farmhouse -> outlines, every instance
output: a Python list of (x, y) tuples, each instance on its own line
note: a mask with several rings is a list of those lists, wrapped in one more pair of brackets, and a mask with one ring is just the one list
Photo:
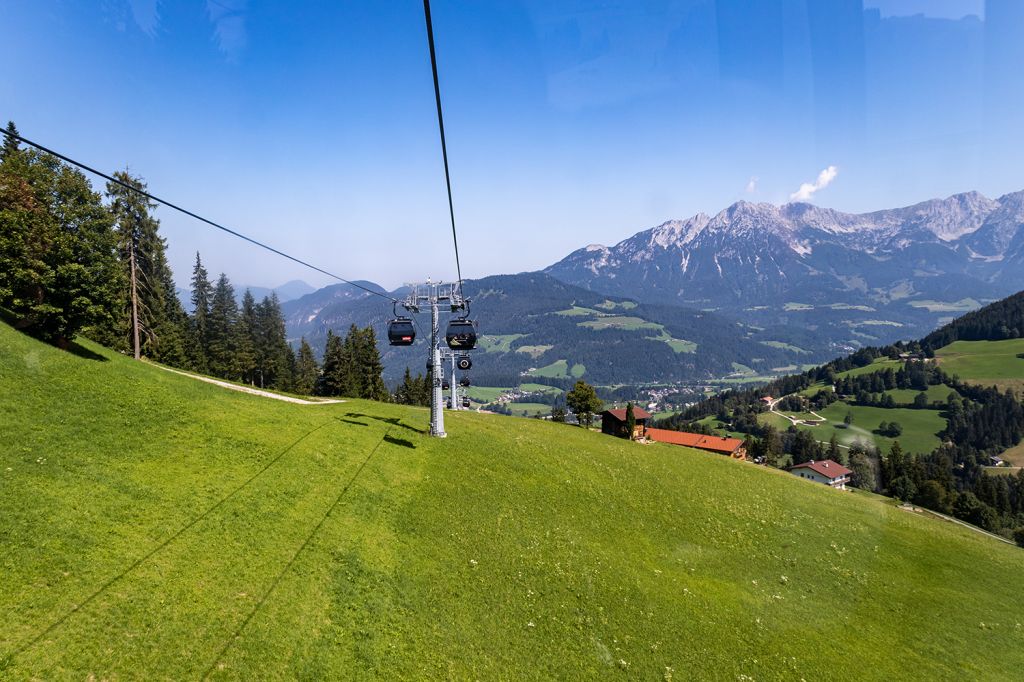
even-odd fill
[(789, 471), (794, 475), (817, 482), (825, 484), (831, 487), (845, 490), (846, 486), (850, 479), (851, 470), (832, 460), (826, 460), (812, 461), (790, 467)]
[(743, 445), (744, 441), (740, 439), (662, 429), (650, 428), (647, 431), (647, 438), (654, 441), (690, 447), (732, 457), (733, 459), (746, 460), (746, 450)]
[(619, 409), (607, 410), (601, 413), (602, 419), (602, 433), (619, 437), (643, 438), (646, 434), (648, 421), (652, 415), (641, 408), (634, 407), (633, 412), (635, 420), (634, 432), (630, 437), (626, 432), (626, 409)]

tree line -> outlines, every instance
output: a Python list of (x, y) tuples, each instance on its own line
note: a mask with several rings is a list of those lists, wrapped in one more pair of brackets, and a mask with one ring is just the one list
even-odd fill
[[(143, 179), (124, 170), (116, 173), (100, 195), (83, 173), (50, 154), (19, 145), (13, 137), (5, 135), (0, 160), (0, 311), (16, 328), (65, 348), (81, 333), (114, 350), (148, 358), (170, 366), (263, 387), (299, 393), (391, 400), (381, 375), (383, 369), (373, 328), (352, 327), (344, 338), (330, 334), (321, 367), (305, 338), (294, 352), (287, 338), (281, 305), (275, 293), (257, 302), (248, 289), (238, 302), (234, 288), (225, 273), (212, 282), (197, 252), (191, 279), (192, 314), (187, 313), (179, 299), (153, 203), (138, 192), (147, 190)], [(18, 134), (13, 121), (6, 131)]]

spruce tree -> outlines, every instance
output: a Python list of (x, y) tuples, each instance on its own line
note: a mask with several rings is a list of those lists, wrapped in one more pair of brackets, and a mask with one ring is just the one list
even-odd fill
[(235, 372), (243, 382), (254, 384), (258, 383), (260, 387), (264, 386), (262, 373), (257, 370), (256, 336), (257, 322), (257, 306), (250, 290), (246, 289), (242, 302), (235, 330), (235, 351), (234, 356)]
[(135, 315), (138, 316), (139, 340), (143, 354), (169, 364), (184, 365), (185, 343), (184, 312), (175, 292), (172, 273), (166, 258), (166, 242), (159, 234), (159, 221), (151, 215), (156, 205), (134, 190), (144, 191), (147, 185), (139, 178), (131, 175), (126, 171), (119, 171), (114, 177), (129, 187), (113, 182), (107, 184), (107, 196), (116, 224), (119, 254), (126, 282), (135, 284), (124, 287), (122, 298), (122, 310), (109, 332), (115, 347), (134, 348)]
[(193, 306), (193, 311), (190, 328), (190, 348), (192, 352), (191, 366), (196, 370), (204, 372), (208, 370), (206, 352), (209, 341), (208, 334), (208, 321), (212, 299), (212, 285), (209, 279), (208, 272), (202, 264), (199, 252), (197, 252), (191, 280), (191, 298)]
[[(0, 147), (0, 163), (1, 163), (17, 153), (20, 149), (19, 142), (13, 137), (4, 134), (2, 147)], [(9, 121), (6, 127), (6, 131), (14, 135), (18, 135), (18, 131), (13, 121)]]
[(387, 401), (390, 396), (382, 376), (383, 366), (377, 345), (375, 331), (369, 326), (358, 331), (357, 353), (356, 362), (353, 373), (360, 377), (359, 386), (359, 397), (372, 400)]
[(295, 364), (294, 355), (288, 343), (283, 315), (278, 297), (274, 292), (272, 295), (263, 299), (256, 309), (256, 320), (254, 333), (256, 356), (256, 366), (260, 371), (265, 386), (283, 389), (290, 388), (292, 369)]
[(293, 390), (297, 393), (305, 395), (313, 395), (319, 375), (319, 369), (312, 348), (303, 336), (301, 340), (297, 359), (293, 384)]
[(631, 439), (633, 438), (636, 424), (636, 420), (634, 410), (633, 402), (627, 402), (626, 413), (626, 438)]
[(207, 362), (210, 373), (221, 377), (238, 379), (234, 355), (236, 351), (235, 327), (238, 315), (238, 310), (233, 288), (226, 275), (222, 273), (214, 289), (207, 324)]
[(319, 396), (338, 396), (345, 395), (344, 391), (347, 383), (347, 368), (343, 340), (329, 329), (327, 335), (321, 375), (316, 391)]

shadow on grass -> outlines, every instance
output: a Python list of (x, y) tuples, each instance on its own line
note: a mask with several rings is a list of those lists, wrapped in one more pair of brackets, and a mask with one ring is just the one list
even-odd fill
[(109, 361), (109, 358), (88, 349), (74, 341), (60, 340), (56, 342), (49, 342), (31, 333), (31, 329), (23, 326), (23, 321), (6, 309), (0, 308), (0, 320), (11, 326), (15, 330), (31, 338), (42, 341), (52, 346), (75, 355), (84, 359), (103, 362)]
[(72, 342), (63, 347), (63, 350), (75, 355), (84, 359), (105, 362), (110, 359), (83, 346), (76, 342)]
[(408, 448), (415, 449), (416, 447), (411, 441), (404, 439), (394, 437), (386, 434), (383, 440), (387, 443), (404, 447)]
[(374, 419), (394, 426), (402, 428), (421, 434), (425, 434), (428, 431), (410, 426), (401, 422), (401, 420), (395, 417), (382, 417), (360, 413), (354, 413), (350, 412), (345, 415), (349, 417)]
[(363, 422), (345, 418), (337, 417), (338, 421), (350, 424), (358, 425), (363, 426), (368, 426), (368, 424)]

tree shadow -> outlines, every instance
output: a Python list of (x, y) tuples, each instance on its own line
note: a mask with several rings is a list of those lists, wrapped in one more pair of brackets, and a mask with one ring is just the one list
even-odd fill
[(427, 433), (427, 431), (422, 429), (418, 429), (409, 425), (402, 423), (400, 419), (393, 417), (384, 417), (369, 415), (362, 413), (354, 413), (350, 412), (345, 415), (351, 417), (372, 419), (412, 431), (416, 433), (423, 434)]
[(63, 350), (84, 359), (95, 361), (106, 362), (110, 359), (87, 348), (76, 342), (72, 342), (63, 346)]
[(55, 342), (50, 342), (31, 333), (31, 329), (25, 328), (20, 324), (20, 320), (12, 313), (6, 309), (0, 308), (0, 320), (11, 326), (14, 330), (31, 338), (42, 342), (53, 347), (70, 353), (84, 359), (103, 362), (110, 361), (108, 358), (85, 347), (75, 341), (70, 341), (62, 340)]
[(391, 444), (413, 449), (417, 448), (411, 441), (404, 439), (394, 437), (389, 435), (385, 435), (383, 440)]
[(340, 418), (342, 417), (337, 417), (337, 420), (343, 422), (356, 425), (365, 426), (370, 426), (366, 423), (350, 419)]

